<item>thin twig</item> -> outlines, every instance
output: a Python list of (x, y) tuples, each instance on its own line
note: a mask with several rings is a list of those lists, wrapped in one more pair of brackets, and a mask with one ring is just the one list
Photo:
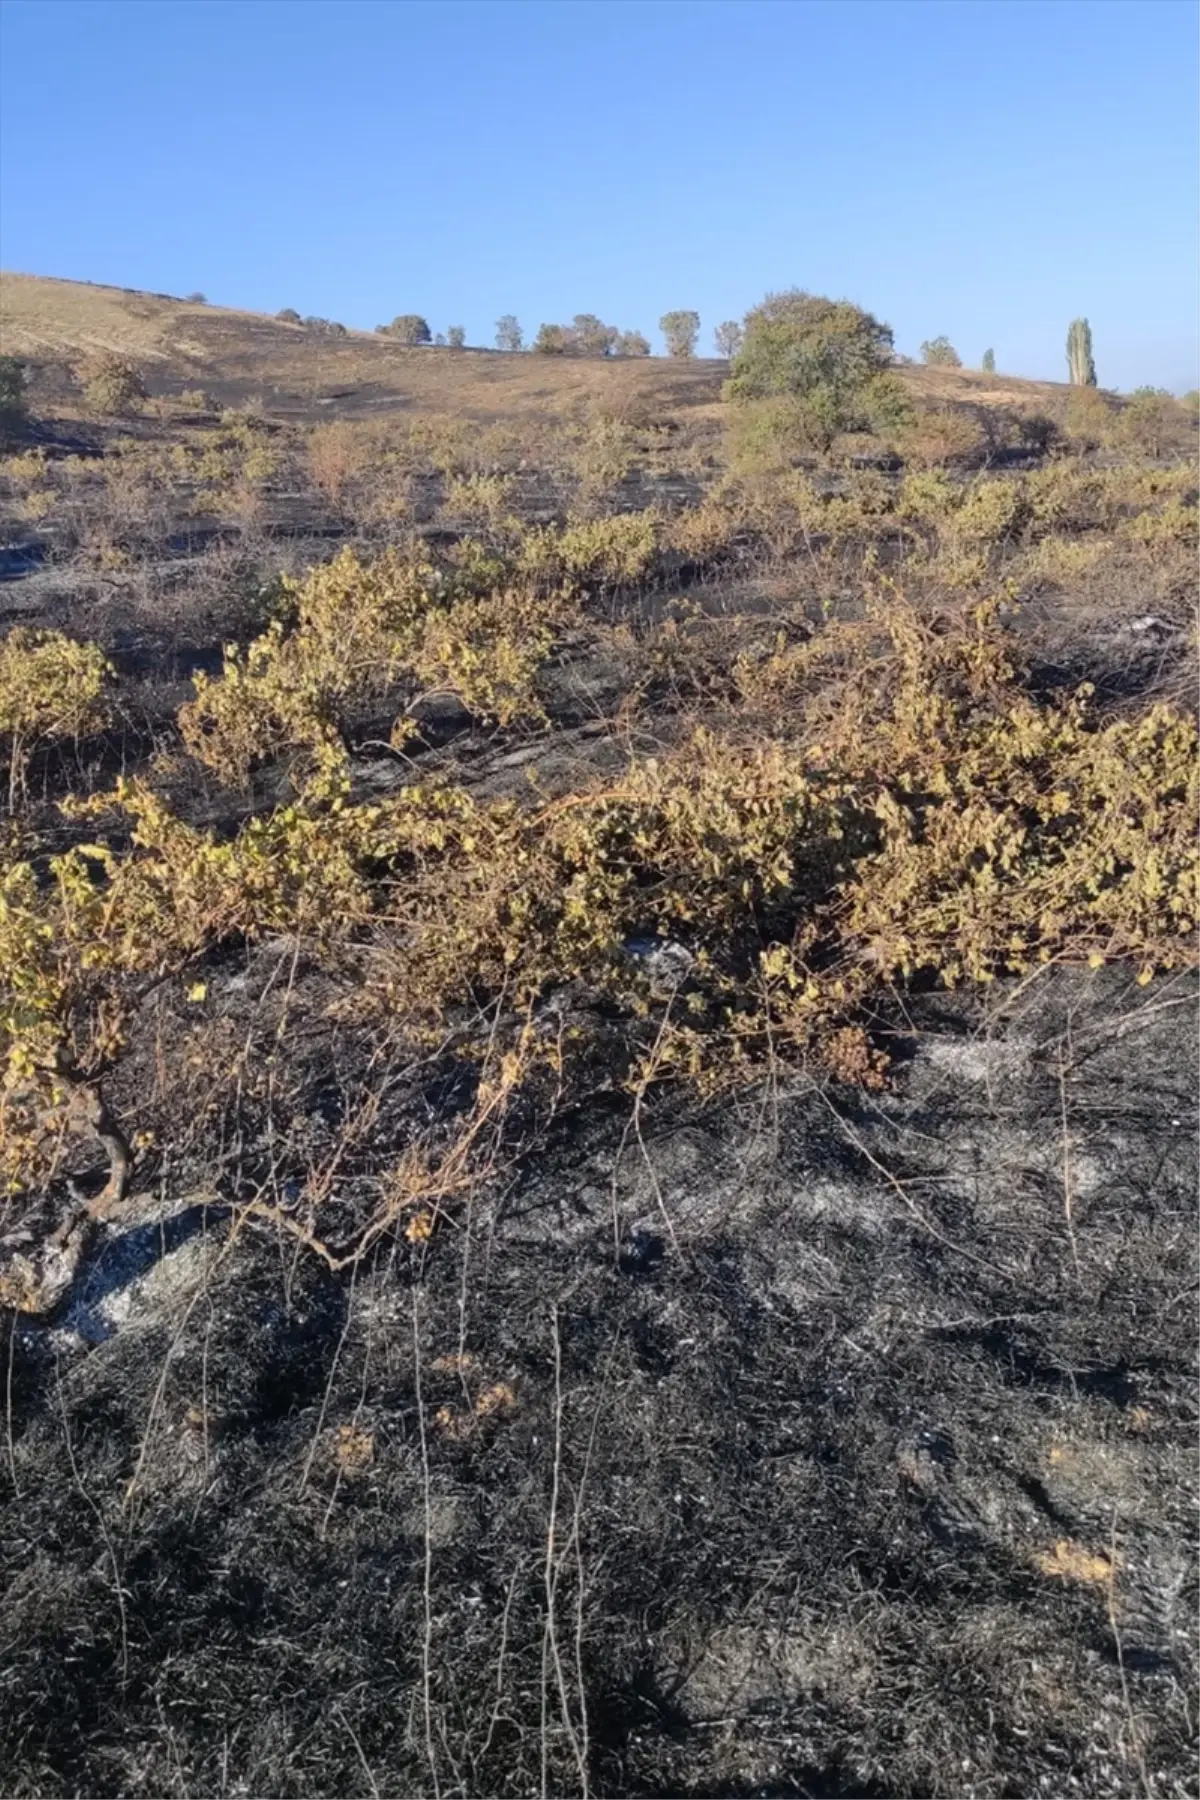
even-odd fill
[(335, 1704), (332, 1710), (344, 1726), (357, 1754), (374, 1800), (380, 1800), (380, 1791), (373, 1772), (368, 1762), (357, 1734), (340, 1706)]
[(1071, 1150), (1069, 1130), (1066, 1079), (1067, 1057), (1070, 1048), (1069, 1025), (1066, 1045), (1060, 1042), (1058, 1060), (1062, 1146), (1062, 1173), (1064, 1214), (1067, 1232), (1076, 1279), (1082, 1278), (1073, 1218), (1073, 1196)]
[(818, 1086), (816, 1091), (850, 1142), (885, 1180), (919, 1224), (933, 1239), (958, 1256), (991, 1274), (1002, 1275), (1002, 1271), (990, 1261), (955, 1243), (927, 1218), (898, 1179), (871, 1151), (829, 1099), (823, 1089)]
[(57, 1379), (57, 1387), (63, 1426), (65, 1445), (73, 1477), (81, 1496), (95, 1517), (111, 1563), (120, 1624), (121, 1654), (121, 1678), (123, 1687), (127, 1682), (129, 1669), (128, 1626), (122, 1576), (115, 1546), (101, 1509), (88, 1492), (81, 1475), (74, 1451), (61, 1379)]
[(1106, 1592), (1108, 1619), (1113, 1636), (1123, 1698), (1130, 1734), (1131, 1750), (1137, 1766), (1144, 1795), (1151, 1800), (1152, 1790), (1141, 1749), (1140, 1734), (1133, 1711), (1123, 1651), (1123, 1643), (1117, 1617), (1116, 1600), (1117, 1538), (1117, 1513), (1114, 1507), (1110, 1531), (1109, 1554), (1109, 1568)]
[[(589, 1793), (588, 1767), (571, 1713), (566, 1677), (556, 1632), (556, 1593), (560, 1565), (557, 1559), (557, 1520), (562, 1478), (562, 1437), (563, 1419), (562, 1362), (557, 1303), (553, 1303), (550, 1310), (555, 1376), (554, 1443), (551, 1496), (547, 1531), (544, 1581), (546, 1600), (546, 1618), (543, 1645), (543, 1667), (547, 1650), (554, 1670), (563, 1726), (579, 1770), (583, 1800)], [(548, 1796), (548, 1775), (545, 1691), (543, 1684), (542, 1775), (542, 1794)]]
[(6, 1377), (6, 1445), (15, 1498), (21, 1499), (21, 1492), (16, 1468), (13, 1428), (13, 1370), (17, 1314), (14, 1308), (11, 1319), (8, 1346)]
[(433, 1736), (431, 1680), (431, 1660), (433, 1631), (432, 1610), (432, 1523), (430, 1470), (421, 1378), (421, 1349), (419, 1315), (419, 1288), (414, 1284), (412, 1291), (412, 1317), (415, 1393), (421, 1462), (424, 1530), (423, 1577), (423, 1625), (421, 1671), (421, 1684), (425, 1747), (435, 1799), (440, 1800), (440, 1783)]

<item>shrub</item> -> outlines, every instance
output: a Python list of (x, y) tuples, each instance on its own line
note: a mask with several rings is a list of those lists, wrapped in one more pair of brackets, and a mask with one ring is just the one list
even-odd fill
[(637, 581), (648, 571), (656, 551), (658, 519), (652, 512), (624, 514), (578, 523), (560, 532), (550, 529), (530, 531), (522, 546), (519, 561), (519, 572), (542, 588), (594, 586), (616, 586)]
[(0, 646), (0, 740), (6, 745), (9, 767), (9, 810), (23, 793), (28, 760), (37, 745), (72, 739), (100, 729), (108, 718), (103, 689), (112, 671), (100, 651), (93, 645), (77, 642), (55, 631), (16, 626)]
[[(489, 1033), (506, 1058), (528, 1008), (575, 980), (592, 996), (565, 1033), (538, 1025), (558, 1094), (572, 1104), (599, 1063), (605, 1083), (638, 1090), (661, 1075), (709, 1088), (791, 1058), (871, 1084), (880, 1076), (856, 1010), (895, 980), (984, 981), (1054, 960), (1128, 959), (1141, 977), (1194, 959), (1196, 739), (1191, 723), (1168, 707), (1095, 710), (1085, 689), (1071, 696), (1022, 683), (1020, 634), (1004, 631), (997, 606), (955, 603), (939, 614), (833, 559), (866, 536), (941, 581), (951, 558), (1000, 573), (1016, 547), (1068, 520), (1070, 557), (1044, 559), (1043, 578), (1084, 568), (1114, 520), (1140, 558), (1195, 546), (1189, 470), (1095, 471), (1060, 462), (1029, 477), (961, 483), (940, 474), (846, 480), (834, 496), (795, 476), (743, 490), (728, 482), (668, 528), (670, 545), (710, 555), (787, 515), (806, 554), (804, 599), (774, 619), (711, 619), (708, 635), (667, 624), (637, 650), (637, 681), (719, 696), (720, 732), (641, 733), (566, 791), (500, 801), (426, 777), (378, 795), (351, 790), (344, 740), (386, 714), (401, 745), (416, 697), (448, 689), (483, 718), (541, 723), (536, 671), (579, 614), (564, 593), (641, 580), (653, 567), (665, 522), (649, 512), (521, 535), (506, 521), (507, 492), (494, 478), (461, 482), (450, 497), (465, 512), (499, 525), (500, 548), (466, 542), (435, 567), (396, 550), (368, 564), (349, 552), (280, 591), (287, 611), (198, 691), (179, 719), (185, 742), (223, 778), (239, 780), (261, 758), (290, 753), (283, 799), (234, 829), (196, 830), (143, 782), (75, 807), (76, 816), (109, 820), (107, 840), (0, 871), (0, 1178), (32, 1182), (40, 1129), (43, 1175), (74, 1125), (46, 1126), (59, 1061), (94, 1070), (121, 1050), (121, 1031), (147, 987), (220, 944), (300, 931), (354, 974), (346, 1006), (419, 1043), (444, 1040), (486, 1066)], [(0, 652), (0, 721), (20, 765), (31, 745), (89, 727), (106, 697), (100, 654), (50, 634), (14, 634)], [(686, 948), (689, 973), (667, 1010), (629, 940), (658, 932)], [(503, 1079), (533, 1105), (529, 1028)], [(855, 617), (820, 625), (812, 601), (850, 591)], [(787, 393), (738, 409), (792, 405)]]
[(513, 478), (497, 475), (472, 474), (451, 476), (445, 484), (444, 511), (452, 518), (463, 521), (474, 527), (502, 531), (513, 524), (511, 517), (513, 486)]
[(614, 351), (619, 357), (648, 357), (652, 350), (648, 339), (636, 330), (618, 333), (614, 345)]
[(989, 348), (983, 353), (981, 364), (982, 372), (990, 374), (995, 373), (996, 367), (995, 354), (993, 349)]
[(317, 336), (327, 336), (342, 337), (348, 335), (345, 326), (338, 322), (319, 316), (306, 316), (302, 322), (307, 330)]
[(940, 406), (922, 409), (896, 433), (896, 447), (907, 461), (926, 466), (941, 466), (975, 457), (983, 447), (983, 436), (977, 419), (967, 410), (952, 406)]
[(15, 436), (27, 425), (28, 418), (25, 365), (18, 357), (4, 354), (0, 359), (0, 435), (7, 437)]
[(1033, 412), (1021, 412), (1017, 418), (1017, 428), (1020, 440), (1024, 447), (1041, 455), (1045, 455), (1055, 447), (1060, 437), (1059, 427), (1054, 419), (1043, 413)]
[(947, 337), (943, 335), (922, 343), (921, 348), (922, 361), (927, 365), (938, 367), (961, 367), (961, 359)]
[(565, 355), (569, 348), (569, 335), (567, 329), (561, 325), (550, 323), (543, 323), (539, 328), (532, 347), (536, 353), (544, 355)]
[[(465, 1129), (494, 1138), (496, 1093), (533, 1100), (537, 1040), (558, 1101), (571, 1105), (598, 1082), (640, 1094), (659, 1077), (711, 1088), (802, 1060), (877, 1085), (881, 1069), (854, 1012), (898, 979), (983, 982), (1055, 961), (1130, 961), (1140, 978), (1194, 961), (1196, 741), (1194, 724), (1166, 705), (1099, 715), (1088, 694), (1033, 696), (1021, 685), (1019, 643), (991, 603), (930, 614), (885, 582), (866, 591), (861, 617), (757, 645), (726, 672), (727, 731), (698, 730), (587, 777), (573, 791), (521, 805), (432, 780), (356, 800), (334, 753), (281, 804), (228, 833), (192, 827), (144, 783), (128, 782), (74, 810), (111, 821), (115, 845), (90, 842), (54, 860), (42, 879), (29, 863), (11, 863), (0, 878), (0, 1163), (11, 1182), (31, 1182), (39, 1146), (21, 1123), (51, 1098), (61, 1063), (94, 1070), (119, 1051), (122, 1025), (146, 988), (219, 945), (283, 933), (338, 952), (356, 940), (354, 1010), (419, 1043), (453, 1041), (456, 1053), (498, 1069)], [(478, 679), (480, 710), (520, 717), (535, 663), (562, 616), (527, 588), (457, 599), (394, 554), (368, 569), (346, 553), (293, 591), (297, 618), (227, 670), (228, 691), (207, 717), (256, 754), (281, 723), (333, 731), (339, 709), (401, 663), (419, 680), (467, 693)], [(629, 948), (646, 935), (676, 940), (689, 955), (677, 1006)], [(574, 982), (590, 995), (566, 1032), (527, 1023), (538, 1001)], [(1022, 500), (985, 483), (961, 502), (993, 537)], [(925, 476), (909, 497), (939, 516), (956, 507), (954, 484)], [(338, 1220), (344, 1263), (397, 1221), (385, 1208), (357, 1238)], [(327, 1256), (308, 1215), (277, 1221)], [(63, 1132), (40, 1148), (42, 1168), (61, 1152)]]
[(204, 305), (208, 304), (206, 295), (202, 292), (198, 291), (194, 291), (185, 296), (187, 303)]
[(523, 349), (523, 335), (521, 326), (515, 315), (507, 314), (497, 320), (495, 340), (497, 349), (508, 352), (517, 352)]
[(372, 462), (372, 450), (369, 437), (347, 420), (333, 420), (327, 424), (316, 426), (309, 435), (307, 447), (309, 474), (314, 485), (334, 507), (339, 506), (350, 482), (365, 472)]
[(1168, 390), (1145, 386), (1135, 389), (1119, 416), (1118, 429), (1120, 438), (1134, 450), (1156, 459), (1160, 455), (1172, 421), (1177, 412), (1175, 400)]
[(388, 326), (379, 328), (382, 333), (395, 339), (404, 345), (413, 346), (430, 344), (432, 335), (428, 323), (419, 314), (397, 315)]
[(455, 349), (462, 349), (465, 344), (465, 329), (461, 326), (456, 325), (448, 327), (446, 335), (446, 341), (449, 347)]
[(571, 461), (581, 483), (580, 499), (585, 503), (606, 493), (628, 474), (633, 465), (638, 447), (638, 435), (625, 418), (603, 409), (596, 409), (579, 431)]
[(700, 325), (699, 313), (688, 310), (675, 310), (665, 314), (660, 318), (659, 327), (664, 336), (668, 355), (680, 359), (689, 359), (694, 356)]
[(278, 322), (300, 325), (303, 321), (297, 309), (286, 307), (279, 310), (275, 316)]
[(838, 412), (831, 406), (828, 391), (818, 391), (812, 395), (784, 395), (744, 402), (732, 409), (728, 423), (730, 466), (739, 474), (755, 474), (790, 467), (798, 458), (826, 452), (840, 429)]
[(1093, 355), (1091, 327), (1085, 317), (1071, 321), (1067, 339), (1067, 356), (1069, 372), (1069, 380), (1072, 385), (1094, 387), (1098, 385)]
[(1068, 395), (1065, 413), (1065, 430), (1069, 442), (1074, 449), (1081, 451), (1093, 450), (1110, 443), (1113, 437), (1115, 420), (1110, 404), (1096, 388), (1081, 386), (1072, 388)]
[(719, 358), (732, 359), (740, 350), (744, 336), (743, 326), (738, 322), (731, 319), (718, 324), (714, 332), (714, 344)]
[[(194, 676), (196, 696), (178, 715), (182, 737), (193, 754), (227, 783), (244, 783), (257, 763), (286, 751), (305, 753), (318, 770), (340, 771), (343, 733), (349, 711), (407, 688), (411, 705), (414, 687), (455, 693), (469, 710), (502, 723), (542, 716), (532, 684), (566, 609), (562, 596), (524, 587), (479, 594), (468, 591), (469, 583), (455, 585), (419, 559), (390, 549), (370, 564), (345, 547), (330, 563), (311, 570), (303, 581), (284, 579), (280, 586), (293, 611), (291, 623), (278, 619), (243, 651), (228, 646), (220, 679)], [(392, 735), (398, 744), (411, 732), (407, 712), (400, 712)], [(504, 570), (488, 562), (489, 587), (503, 579)]]
[(85, 401), (91, 410), (102, 415), (125, 416), (136, 413), (147, 397), (145, 385), (136, 365), (127, 359), (115, 354), (104, 354), (85, 368), (83, 381)]

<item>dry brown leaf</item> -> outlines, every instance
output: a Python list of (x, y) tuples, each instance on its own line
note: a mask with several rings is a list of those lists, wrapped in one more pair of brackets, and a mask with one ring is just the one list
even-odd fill
[(1033, 1559), (1038, 1570), (1046, 1576), (1103, 1585), (1111, 1584), (1114, 1574), (1114, 1565), (1107, 1555), (1094, 1553), (1070, 1539), (1058, 1539), (1052, 1550), (1038, 1552)]
[(474, 1403), (472, 1412), (458, 1414), (449, 1406), (441, 1406), (434, 1415), (434, 1425), (452, 1440), (460, 1441), (468, 1437), (484, 1419), (512, 1411), (516, 1404), (516, 1396), (512, 1385), (499, 1381), (484, 1389)]
[(372, 1465), (374, 1457), (374, 1435), (352, 1424), (344, 1424), (338, 1427), (336, 1437), (335, 1456), (340, 1471), (343, 1475), (350, 1476), (361, 1474)]

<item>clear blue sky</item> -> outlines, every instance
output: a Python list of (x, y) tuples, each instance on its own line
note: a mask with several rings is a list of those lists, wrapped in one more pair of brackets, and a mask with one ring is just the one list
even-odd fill
[(654, 337), (659, 314), (678, 305), (699, 310), (707, 354), (713, 326), (778, 287), (797, 285), (860, 301), (894, 325), (898, 349), (915, 354), (922, 339), (945, 331), (970, 363), (992, 344), (1001, 370), (1061, 379), (1067, 321), (1088, 315), (1105, 386), (1197, 384), (1197, 10), (1192, 0), (408, 0), (5, 0), (0, 9), (0, 254), (4, 267), (178, 293), (202, 289), (213, 302), (271, 311), (287, 305), (367, 328), (409, 309), (490, 345), (496, 316), (512, 310), (527, 329), (586, 310)]

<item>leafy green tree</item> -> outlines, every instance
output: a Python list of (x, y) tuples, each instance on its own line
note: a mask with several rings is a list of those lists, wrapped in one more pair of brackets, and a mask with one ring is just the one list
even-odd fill
[(940, 367), (961, 367), (961, 358), (945, 335), (941, 335), (933, 339), (923, 342), (921, 346), (922, 359), (926, 365)]
[(569, 347), (569, 335), (567, 329), (561, 325), (550, 323), (544, 323), (540, 326), (532, 347), (535, 352), (544, 355), (565, 355)]
[(448, 327), (446, 334), (446, 341), (449, 347), (460, 350), (465, 344), (465, 329), (461, 326), (456, 325)]
[(11, 355), (1, 355), (0, 360), (0, 436), (16, 436), (28, 423), (25, 364), (19, 358)]
[(719, 324), (714, 331), (714, 343), (719, 357), (731, 360), (740, 350), (744, 336), (743, 326), (736, 320), (728, 320)]
[(606, 356), (610, 354), (619, 335), (615, 328), (604, 324), (595, 314), (576, 314), (568, 333), (570, 348), (583, 355)]
[(830, 389), (837, 395), (853, 396), (890, 367), (893, 340), (891, 329), (854, 304), (794, 290), (771, 295), (746, 315), (744, 343), (735, 359), (728, 391), (733, 399), (752, 399)]
[(652, 351), (649, 341), (643, 334), (635, 330), (618, 333), (614, 346), (614, 354), (625, 357), (648, 357)]
[(665, 314), (660, 318), (659, 327), (665, 339), (668, 356), (680, 359), (691, 359), (694, 355), (701, 319), (697, 312), (688, 310), (675, 310)]
[(495, 340), (497, 349), (508, 352), (517, 352), (523, 350), (524, 344), (522, 328), (514, 315), (508, 314), (502, 316), (496, 323), (496, 333)]
[(904, 422), (911, 410), (895, 377), (889, 372), (892, 355), (892, 330), (863, 309), (851, 303), (794, 290), (770, 295), (745, 317), (745, 336), (724, 391), (730, 400), (747, 403), (789, 402), (772, 406), (769, 434), (777, 442), (790, 431), (798, 450), (827, 450), (838, 433), (865, 430), (887, 433)]
[(418, 314), (396, 315), (389, 326), (384, 328), (385, 333), (405, 345), (412, 346), (430, 344), (432, 336), (429, 325), (425, 319)]
[(1069, 380), (1072, 385), (1096, 387), (1098, 383), (1093, 354), (1091, 327), (1085, 317), (1070, 322), (1067, 341), (1067, 356), (1069, 371)]
[(981, 364), (982, 372), (994, 375), (996, 368), (995, 354), (993, 348), (987, 348), (983, 354)]

